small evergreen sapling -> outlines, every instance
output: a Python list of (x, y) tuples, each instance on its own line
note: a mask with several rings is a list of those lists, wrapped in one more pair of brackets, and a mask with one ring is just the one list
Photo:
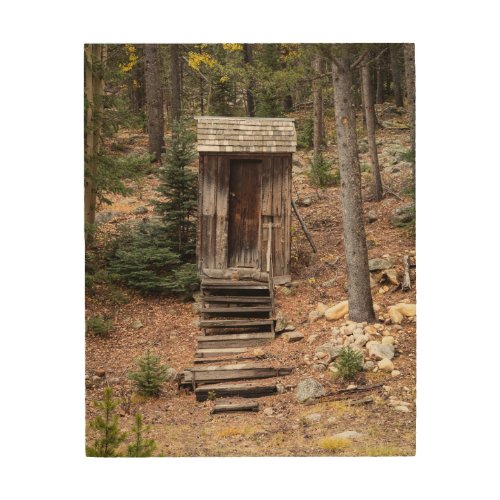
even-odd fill
[(161, 364), (159, 356), (147, 350), (146, 354), (137, 360), (136, 361), (139, 367), (139, 371), (130, 374), (129, 378), (134, 381), (138, 391), (140, 393), (147, 396), (158, 396), (162, 385), (168, 377), (168, 366)]
[(116, 451), (125, 438), (127, 433), (121, 433), (118, 427), (118, 416), (115, 412), (118, 402), (113, 399), (113, 393), (112, 388), (108, 387), (105, 390), (103, 400), (95, 402), (96, 407), (102, 411), (102, 415), (98, 415), (94, 420), (90, 422), (90, 428), (96, 431), (99, 436), (95, 440), (93, 446), (86, 446), (86, 454), (90, 457), (116, 457), (120, 456)]
[(362, 353), (349, 347), (344, 347), (341, 351), (334, 364), (338, 371), (338, 375), (342, 380), (347, 381), (353, 380), (356, 377), (357, 373), (361, 371), (363, 367), (363, 357)]
[(153, 452), (156, 447), (156, 442), (152, 439), (144, 439), (143, 434), (149, 431), (149, 427), (144, 427), (141, 414), (137, 413), (135, 417), (135, 423), (132, 429), (134, 436), (134, 442), (128, 446), (127, 455), (129, 457), (151, 457)]

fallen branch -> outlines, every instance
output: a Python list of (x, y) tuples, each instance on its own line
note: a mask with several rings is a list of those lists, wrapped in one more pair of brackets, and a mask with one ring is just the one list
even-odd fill
[(307, 238), (312, 248), (314, 253), (317, 253), (317, 249), (315, 244), (307, 228), (305, 223), (300, 214), (294, 200), (291, 201), (291, 203), (295, 213)]
[(409, 271), (409, 257), (408, 255), (404, 255), (403, 260), (404, 271), (403, 272), (403, 278), (401, 286), (401, 291), (406, 291), (411, 289), (411, 283)]

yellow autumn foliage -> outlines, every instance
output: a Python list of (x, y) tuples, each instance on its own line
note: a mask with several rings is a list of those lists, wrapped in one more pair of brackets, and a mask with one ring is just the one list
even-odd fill
[(128, 59), (127, 63), (123, 63), (125, 64), (120, 63), (119, 66), (122, 72), (126, 73), (131, 71), (136, 64), (138, 60), (138, 57), (136, 53), (136, 47), (130, 44), (125, 44), (125, 47), (128, 54)]

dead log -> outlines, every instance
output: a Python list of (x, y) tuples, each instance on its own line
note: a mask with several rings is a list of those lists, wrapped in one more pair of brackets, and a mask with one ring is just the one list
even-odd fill
[(295, 202), (293, 199), (291, 202), (295, 213), (307, 238), (312, 248), (314, 253), (317, 253), (317, 249), (315, 244), (308, 230), (304, 221), (299, 212)]
[(403, 265), (404, 269), (403, 274), (403, 278), (401, 286), (402, 291), (410, 290), (411, 288), (411, 283), (409, 271), (409, 257), (408, 255), (404, 255), (403, 260)]

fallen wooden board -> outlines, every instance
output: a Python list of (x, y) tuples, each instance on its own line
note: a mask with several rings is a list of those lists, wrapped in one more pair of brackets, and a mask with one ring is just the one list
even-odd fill
[(202, 385), (196, 388), (195, 393), (197, 401), (205, 401), (211, 393), (216, 397), (259, 397), (266, 396), (277, 393), (277, 388), (275, 384), (267, 385), (259, 385), (245, 383), (241, 384), (225, 384)]
[(259, 403), (254, 401), (235, 401), (231, 402), (217, 402), (213, 408), (211, 412), (213, 414), (229, 412), (246, 411), (259, 411)]

